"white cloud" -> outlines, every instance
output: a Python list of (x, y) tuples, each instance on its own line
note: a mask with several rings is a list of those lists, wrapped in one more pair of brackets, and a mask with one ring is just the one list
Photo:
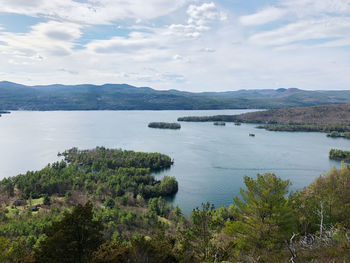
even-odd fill
[(289, 44), (294, 42), (298, 42), (310, 40), (318, 40), (327, 41), (327, 39), (332, 40), (336, 38), (350, 37), (350, 18), (340, 17), (330, 17), (326, 18), (309, 20), (304, 20), (286, 25), (277, 29), (255, 34), (250, 38), (251, 42), (255, 44), (266, 45), (282, 45)]
[(217, 9), (216, 5), (212, 2), (210, 3), (204, 3), (201, 5), (190, 5), (187, 10), (187, 13), (189, 16), (187, 24), (173, 24), (169, 26), (170, 31), (169, 33), (171, 34), (193, 38), (199, 38), (202, 31), (206, 31), (210, 29), (209, 24), (217, 20), (221, 20), (222, 21), (226, 19), (226, 17), (220, 13)]
[(75, 40), (79, 39), (81, 35), (81, 26), (73, 23), (50, 21), (46, 23), (40, 23), (31, 27), (30, 32), (19, 34), (7, 32), (0, 32), (0, 37), (6, 45), (0, 46), (0, 52), (13, 54), (18, 57), (31, 57), (35, 59), (42, 56), (41, 54), (47, 55), (48, 54), (59, 56), (64, 56), (70, 54), (75, 44)]
[(124, 19), (138, 19), (138, 20), (155, 18), (169, 14), (185, 4), (188, 0), (179, 0), (175, 1), (171, 0), (149, 0), (145, 1), (141, 0), (89, 0), (85, 2), (79, 2), (72, 0), (0, 0), (0, 12), (22, 14), (32, 16), (42, 16), (50, 18), (67, 20), (68, 21), (90, 24), (108, 24), (114, 21)]
[[(86, 83), (126, 83), (139, 86), (149, 86), (159, 89), (173, 88), (192, 91), (227, 90), (246, 88), (264, 88), (295, 87), (307, 89), (316, 89), (347, 88), (350, 82), (350, 59), (346, 50), (335, 47), (349, 45), (350, 41), (349, 17), (346, 16), (348, 0), (338, 1), (279, 0), (277, 4), (265, 7), (263, 0), (255, 13), (251, 12), (237, 19), (237, 10), (222, 9), (227, 5), (220, 5), (220, 1), (207, 2), (191, 0), (172, 1), (168, 0), (152, 0), (148, 1), (134, 0), (88, 0), (84, 1), (62, 0), (0, 0), (0, 12), (6, 10), (17, 13), (48, 18), (49, 22), (41, 23), (31, 27), (28, 33), (13, 33), (0, 31), (0, 75), (2, 79), (29, 84), (63, 83), (67, 84)], [(111, 23), (118, 34), (107, 39), (94, 39), (94, 29), (103, 29), (98, 34), (99, 38), (104, 35), (105, 26), (90, 27), (91, 24), (107, 24)], [(153, 21), (149, 20), (166, 14), (170, 15)], [(269, 22), (268, 27), (258, 27)], [(270, 23), (280, 20), (278, 24)]]
[(190, 5), (187, 10), (188, 16), (189, 14), (188, 24), (193, 25), (200, 28), (201, 27), (205, 27), (208, 22), (215, 20), (219, 17), (219, 14), (215, 5), (212, 1), (211, 3), (205, 3), (199, 6), (194, 5)]
[(97, 53), (129, 53), (136, 52), (143, 49), (156, 47), (159, 44), (153, 34), (145, 33), (133, 32), (127, 37), (114, 37), (110, 39), (106, 40), (95, 40), (86, 45), (87, 49)]
[(242, 15), (239, 19), (241, 24), (248, 26), (256, 25), (260, 25), (275, 21), (280, 19), (286, 14), (286, 10), (279, 8), (272, 7), (268, 7), (254, 14), (243, 16)]
[(294, 13), (300, 17), (311, 15), (319, 15), (320, 13), (337, 14), (348, 14), (350, 11), (350, 0), (321, 0), (317, 1), (313, 0), (281, 0), (280, 4), (285, 8), (291, 12)]

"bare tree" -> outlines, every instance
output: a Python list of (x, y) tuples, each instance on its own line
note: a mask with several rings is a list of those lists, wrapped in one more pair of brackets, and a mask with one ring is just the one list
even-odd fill
[(293, 233), (292, 237), (290, 238), (289, 242), (286, 240), (285, 240), (287, 247), (290, 252), (292, 256), (289, 261), (292, 263), (295, 263), (295, 261), (294, 261), (296, 258), (297, 257), (296, 248), (295, 248), (293, 240), (298, 234)]

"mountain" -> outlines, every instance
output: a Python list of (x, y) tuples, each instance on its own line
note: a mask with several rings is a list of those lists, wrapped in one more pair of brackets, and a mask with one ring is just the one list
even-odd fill
[(195, 110), (218, 109), (240, 109), (253, 108), (267, 109), (291, 107), (304, 106), (311, 106), (327, 104), (337, 104), (350, 102), (350, 91), (307, 91), (294, 88), (284, 89), (245, 90), (222, 92), (210, 92), (194, 93), (175, 90), (160, 91), (147, 87), (137, 87), (125, 84), (114, 84), (94, 85), (90, 84), (74, 85), (62, 85), (58, 84), (35, 86), (28, 86), (10, 82), (4, 81), (0, 83), (0, 109), (9, 110)]

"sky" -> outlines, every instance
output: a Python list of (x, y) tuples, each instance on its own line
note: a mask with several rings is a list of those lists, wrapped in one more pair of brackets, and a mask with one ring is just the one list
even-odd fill
[(121, 83), (158, 89), (175, 89), (195, 92), (204, 91), (224, 91), (244, 89), (258, 89), (297, 88), (309, 90), (350, 90), (350, 0), (215, 0), (211, 1), (189, 0), (0, 0), (0, 79), (30, 85), (42, 84)]

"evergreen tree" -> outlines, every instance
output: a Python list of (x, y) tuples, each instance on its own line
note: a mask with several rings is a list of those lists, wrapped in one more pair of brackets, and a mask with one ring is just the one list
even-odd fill
[(65, 215), (61, 221), (53, 223), (46, 233), (47, 237), (45, 240), (40, 243), (39, 248), (35, 252), (35, 258), (36, 262), (41, 263), (47, 262), (54, 263), (78, 263), (87, 262), (90, 256), (102, 243), (102, 236), (101, 232), (103, 227), (101, 222), (93, 220), (93, 206), (89, 201), (85, 206), (79, 205), (74, 208), (72, 212)]
[(244, 181), (247, 188), (246, 190), (241, 189), (242, 200), (238, 197), (233, 198), (236, 206), (237, 206), (236, 215), (239, 220), (227, 222), (224, 232), (234, 237), (234, 241), (236, 246), (236, 252), (239, 254), (244, 251), (254, 254), (260, 254), (264, 251), (270, 251), (276, 248), (280, 248), (284, 244), (284, 240), (290, 236), (294, 226), (292, 214), (292, 210), (286, 197), (290, 184), (289, 180), (284, 181), (273, 174), (268, 173), (263, 175), (258, 174), (256, 180), (245, 176)]

